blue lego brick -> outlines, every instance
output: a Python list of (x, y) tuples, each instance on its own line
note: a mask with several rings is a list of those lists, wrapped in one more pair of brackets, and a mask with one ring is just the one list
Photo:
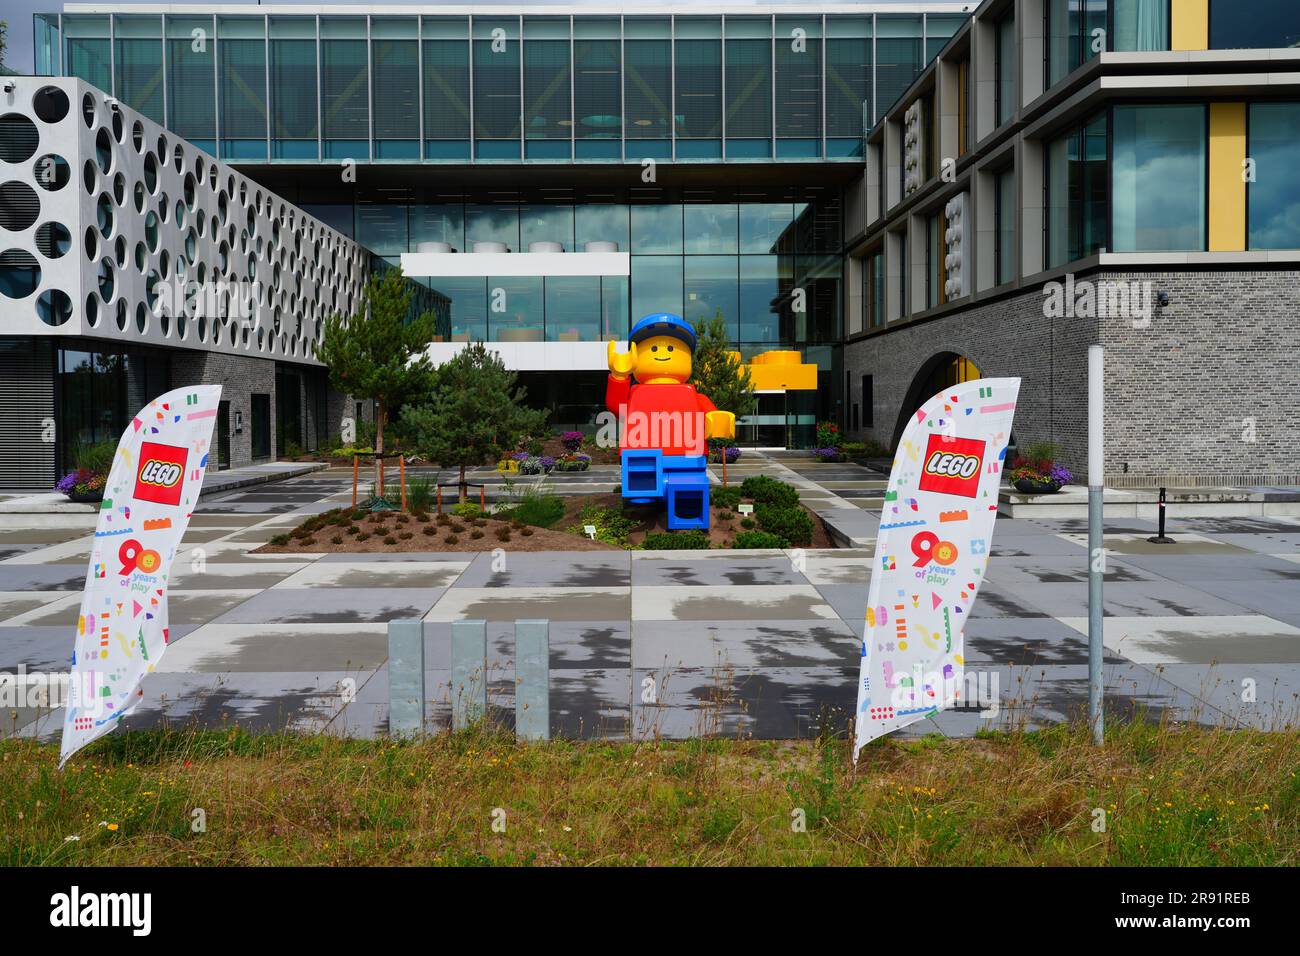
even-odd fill
[(625, 450), (621, 453), (622, 476), (622, 494), (624, 498), (632, 500), (642, 500), (661, 499), (664, 494), (663, 454), (659, 448), (633, 451)]
[(707, 473), (701, 472), (671, 473), (665, 480), (668, 530), (709, 529), (709, 482)]

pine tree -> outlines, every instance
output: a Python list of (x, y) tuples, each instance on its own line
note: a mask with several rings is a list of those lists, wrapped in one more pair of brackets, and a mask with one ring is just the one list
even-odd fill
[(431, 400), (426, 404), (406, 408), (401, 419), (414, 438), (415, 445), (421, 455), (445, 468), (459, 467), (459, 498), (466, 498), (466, 468), (499, 458), (515, 448), (523, 436), (540, 432), (549, 412), (524, 407), (525, 390), (517, 385), (517, 374), (507, 369), (498, 355), (477, 342), (470, 344), (436, 370)]
[(426, 350), (434, 336), (435, 318), (431, 311), (407, 322), (414, 289), (398, 267), (370, 275), (359, 310), (348, 319), (336, 315), (328, 319), (317, 357), (328, 366), (331, 383), (340, 392), (376, 402), (375, 487), (378, 494), (383, 490), (382, 460), (385, 426), (392, 411), (406, 401), (422, 399), (430, 392), (434, 368)]
[(718, 309), (714, 318), (705, 321), (697, 326), (697, 344), (692, 361), (692, 375), (690, 381), (699, 393), (708, 397), (720, 411), (730, 411), (738, 418), (752, 413), (756, 405), (751, 374), (748, 366), (741, 363), (728, 334), (722, 310)]

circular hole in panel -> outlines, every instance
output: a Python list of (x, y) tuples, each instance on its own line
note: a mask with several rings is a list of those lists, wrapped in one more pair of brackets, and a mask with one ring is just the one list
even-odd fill
[(40, 89), (33, 95), (33, 110), (39, 119), (47, 123), (57, 123), (66, 117), (71, 107), (66, 93), (57, 87), (48, 86)]
[(34, 190), (24, 182), (11, 181), (0, 184), (0, 227), (15, 232), (23, 231), (31, 227), (36, 220), (40, 209), (40, 199)]
[[(72, 243), (72, 237), (68, 228), (60, 222), (46, 222), (38, 227), (35, 234), (35, 244), (39, 252), (47, 258), (52, 259), (60, 258), (70, 250)], [(90, 230), (97, 248), (97, 234)]]
[(73, 310), (73, 303), (66, 293), (58, 289), (48, 289), (37, 298), (36, 309), (38, 316), (43, 323), (52, 327), (58, 327), (65, 324), (70, 320)]
[[(64, 158), (56, 154), (46, 154), (38, 158), (34, 166), (34, 177), (37, 184), (42, 188), (48, 191), (56, 191), (63, 188), (70, 181), (71, 171), (70, 166)], [(93, 178), (93, 165), (90, 171)]]
[(25, 250), (17, 249), (8, 249), (0, 253), (0, 294), (11, 299), (23, 299), (33, 294), (40, 285), (41, 277), (41, 268), (35, 257)]

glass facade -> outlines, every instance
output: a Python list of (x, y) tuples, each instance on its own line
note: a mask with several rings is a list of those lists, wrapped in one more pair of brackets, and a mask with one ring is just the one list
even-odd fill
[(1179, 105), (1118, 106), (1113, 109), (1112, 213), (1114, 250), (1118, 252), (1157, 251), (1198, 251), (1206, 249), (1207, 223), (1207, 188), (1208, 110), (1204, 104)]
[(1293, 0), (1210, 0), (1209, 49), (1229, 49), (1292, 48), (1300, 45), (1300, 5)]
[(1009, 167), (995, 174), (994, 180), (995, 192), (995, 253), (996, 281), (999, 285), (1015, 280), (1017, 271), (1016, 238), (1016, 181), (1014, 169)]
[(527, 250), (535, 242), (555, 242), (568, 252), (592, 241), (611, 241), (630, 254), (630, 276), (418, 278), (430, 291), (442, 341), (598, 341), (625, 337), (631, 321), (655, 311), (673, 311), (695, 323), (721, 315), (742, 354), (836, 344), (842, 339), (841, 292), (841, 211), (838, 195), (833, 199), (805, 202), (618, 204), (425, 204), (360, 201), (354, 207), (299, 202), (303, 209), (357, 240), (380, 259), (396, 265), (402, 252), (415, 251), (421, 242), (445, 242), (458, 250), (472, 249), (475, 242), (501, 242), (512, 250)]
[(1247, 155), (1255, 160), (1255, 177), (1248, 185), (1248, 249), (1300, 249), (1300, 183), (1293, 174), (1296, 146), (1300, 141), (1300, 103), (1253, 103), (1249, 108)]
[(235, 161), (516, 161), (567, 162), (668, 160), (731, 161), (862, 159), (863, 132), (896, 101), (965, 20), (961, 14), (629, 16), (501, 16), (88, 14), (39, 14), (35, 21), (37, 72), (79, 76), (224, 159)]
[(1100, 252), (1106, 248), (1108, 199), (1107, 145), (1107, 117), (1101, 114), (1081, 127), (1077, 127), (1050, 141), (1046, 147), (1045, 191), (1046, 197), (1046, 265), (1050, 268)]

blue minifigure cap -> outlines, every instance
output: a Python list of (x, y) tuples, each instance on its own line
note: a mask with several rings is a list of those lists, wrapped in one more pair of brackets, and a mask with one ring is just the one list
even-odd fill
[(656, 313), (644, 317), (632, 326), (629, 342), (638, 343), (655, 336), (667, 336), (675, 338), (686, 344), (693, 355), (697, 340), (696, 334), (692, 326), (679, 316), (671, 313)]

